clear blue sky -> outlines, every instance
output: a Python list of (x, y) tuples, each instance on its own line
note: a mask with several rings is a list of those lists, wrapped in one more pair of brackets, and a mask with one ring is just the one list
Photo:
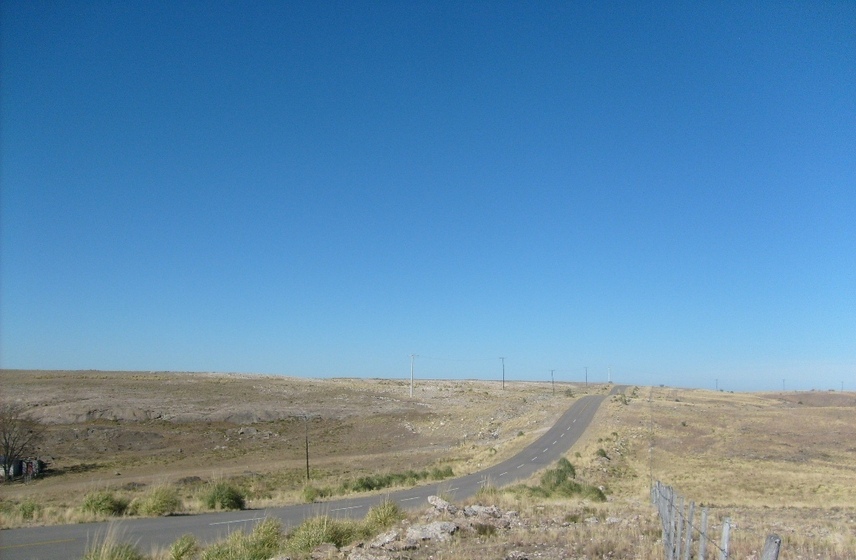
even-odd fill
[(777, 389), (856, 389), (856, 2), (833, 2), (38, 2), (2, 1), (0, 276), (0, 367), (13, 368), (233, 371), (309, 376), (408, 377), (414, 352), (417, 376), (498, 378), (505, 355), (508, 378), (575, 380), (604, 380), (610, 367), (615, 381), (750, 390)]

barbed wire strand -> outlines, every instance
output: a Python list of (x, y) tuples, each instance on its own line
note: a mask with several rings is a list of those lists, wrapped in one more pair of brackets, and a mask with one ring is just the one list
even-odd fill
[[(688, 524), (690, 528), (700, 535), (728, 558), (730, 555), (728, 551), (724, 549), (700, 529), (693, 524), (692, 520), (687, 520), (682, 511), (681, 511), (675, 506), (674, 501), (670, 496), (663, 494), (661, 489), (666, 487), (658, 483), (652, 488), (658, 492), (659, 497), (668, 501), (669, 506), (682, 520), (685, 525)], [(672, 493), (677, 494), (673, 488)], [(729, 525), (732, 526), (732, 525), (729, 521)], [(661, 519), (664, 523), (666, 521)]]

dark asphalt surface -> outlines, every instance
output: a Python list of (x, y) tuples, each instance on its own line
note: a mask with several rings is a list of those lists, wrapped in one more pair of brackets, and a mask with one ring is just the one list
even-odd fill
[[(184, 534), (193, 534), (203, 543), (217, 541), (237, 529), (249, 529), (260, 520), (269, 517), (280, 518), (285, 527), (292, 527), (311, 517), (324, 514), (342, 518), (360, 518), (374, 505), (388, 498), (407, 509), (425, 507), (427, 497), (443, 493), (458, 501), (473, 495), (484, 485), (503, 486), (524, 479), (554, 463), (566, 453), (588, 427), (605, 396), (591, 395), (578, 399), (547, 432), (512, 458), (479, 472), (433, 484), (381, 494), (310, 504), (304, 504), (268, 509), (153, 518), (118, 520), (112, 523), (123, 541), (134, 543), (145, 554), (158, 547), (166, 547)], [(82, 558), (88, 545), (104, 535), (111, 523), (95, 523), (16, 529), (0, 531), (0, 557), (4, 560), (68, 560)], [(624, 386), (615, 386), (609, 394), (618, 394)]]

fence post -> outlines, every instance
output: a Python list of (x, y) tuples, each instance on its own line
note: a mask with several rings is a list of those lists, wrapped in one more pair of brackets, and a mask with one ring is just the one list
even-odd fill
[(689, 512), (686, 519), (685, 528), (685, 540), (683, 560), (690, 560), (691, 553), (693, 532), (692, 521), (694, 514), (695, 505), (694, 501), (691, 501), (689, 507)]
[(726, 518), (723, 523), (721, 544), (720, 549), (720, 560), (728, 560), (729, 556), (729, 548), (730, 528), (731, 522), (730, 518)]
[(682, 556), (681, 552), (682, 538), (682, 533), (684, 522), (683, 522), (685, 510), (684, 503), (684, 498), (681, 496), (678, 500), (678, 504), (676, 512), (677, 514), (675, 519), (676, 525), (676, 530), (674, 542), (674, 547), (673, 558), (676, 560), (680, 560)]
[(761, 556), (761, 560), (777, 560), (779, 554), (781, 543), (781, 538), (775, 534), (771, 534), (766, 539), (764, 548)]
[(708, 508), (702, 508), (701, 533), (699, 544), (699, 560), (706, 560), (706, 548), (708, 535), (707, 534)]

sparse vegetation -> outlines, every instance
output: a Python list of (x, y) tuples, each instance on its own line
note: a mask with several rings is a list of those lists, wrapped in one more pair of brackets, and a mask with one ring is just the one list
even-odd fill
[(383, 531), (404, 518), (404, 512), (394, 501), (386, 500), (380, 504), (371, 508), (367, 514), (364, 523), (368, 533)]
[(205, 491), (203, 495), (204, 506), (210, 509), (231, 510), (240, 510), (245, 508), (245, 496), (239, 489), (225, 481), (219, 481), (210, 485)]
[(195, 558), (200, 549), (196, 539), (193, 535), (188, 534), (181, 537), (173, 543), (170, 546), (167, 552), (167, 560), (191, 560)]
[(111, 516), (118, 516), (124, 514), (129, 505), (128, 500), (117, 496), (112, 491), (106, 490), (99, 490), (87, 494), (84, 498), (81, 508), (83, 512), (96, 515)]
[(160, 516), (169, 515), (180, 511), (182, 504), (176, 488), (165, 485), (159, 485), (148, 491), (142, 496), (133, 500), (128, 507), (128, 512), (133, 515), (150, 516)]
[(281, 523), (274, 519), (265, 519), (256, 525), (249, 534), (242, 531), (236, 531), (230, 534), (226, 539), (207, 548), (200, 555), (200, 560), (267, 560), (272, 557), (281, 549), (283, 539)]
[(117, 527), (111, 524), (106, 533), (103, 537), (96, 537), (95, 542), (88, 546), (85, 554), (82, 560), (146, 560), (145, 556), (140, 553), (134, 545), (122, 541), (122, 536)]

